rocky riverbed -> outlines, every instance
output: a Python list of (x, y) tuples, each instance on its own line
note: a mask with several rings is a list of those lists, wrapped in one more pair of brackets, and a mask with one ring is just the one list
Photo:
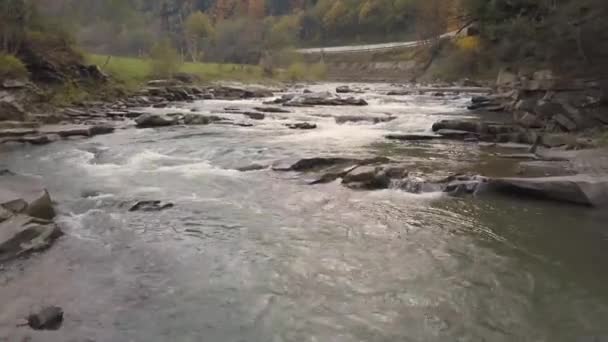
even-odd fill
[[(522, 125), (487, 87), (427, 87), (380, 84), (324, 84), (280, 88), (228, 85), (202, 87), (157, 80), (136, 95), (111, 103), (82, 103), (45, 117), (25, 112), (9, 100), (2, 105), (14, 111), (1, 122), (0, 189), (2, 227), (0, 245), (2, 299), (7, 308), (0, 316), (0, 338), (48, 341), (83, 340), (185, 341), (206, 338), (213, 340), (331, 340), (339, 335), (343, 341), (394, 339), (432, 340), (459, 339), (477, 340), (550, 339), (601, 335), (608, 307), (600, 273), (605, 248), (604, 209), (608, 199), (606, 150), (594, 148), (594, 139), (569, 136), (564, 144), (552, 144), (553, 135), (565, 135), (567, 126), (559, 130)], [(60, 306), (64, 324), (58, 332), (33, 331), (18, 322), (40, 306)], [(559, 118), (549, 117), (544, 125), (559, 124)]]

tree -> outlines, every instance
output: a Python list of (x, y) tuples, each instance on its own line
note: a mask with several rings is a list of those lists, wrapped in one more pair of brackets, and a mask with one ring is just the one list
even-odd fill
[(1, 49), (6, 52), (11, 53), (16, 53), (20, 48), (25, 36), (26, 26), (28, 19), (29, 8), (24, 0), (2, 0), (0, 3), (0, 35)]
[(213, 34), (213, 27), (210, 18), (202, 12), (198, 11), (188, 16), (185, 23), (185, 28), (186, 40), (188, 47), (189, 53), (193, 61), (196, 62), (200, 59), (201, 52), (200, 51), (200, 47), (205, 39), (209, 39)]
[(153, 74), (160, 77), (173, 77), (177, 72), (181, 64), (179, 53), (171, 44), (170, 40), (166, 39), (163, 39), (152, 48), (151, 55), (152, 61), (151, 65)]

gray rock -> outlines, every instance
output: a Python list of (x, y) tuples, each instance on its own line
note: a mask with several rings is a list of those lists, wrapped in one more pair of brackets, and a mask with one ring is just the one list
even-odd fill
[(355, 122), (353, 123), (362, 122), (368, 122), (374, 124), (393, 121), (397, 117), (389, 116), (382, 116), (384, 117), (376, 116), (362, 116), (348, 115), (343, 116), (339, 116), (335, 117), (336, 124), (343, 124), (349, 122)]
[(133, 205), (129, 210), (130, 212), (141, 211), (145, 212), (160, 211), (174, 207), (174, 203), (164, 203), (160, 201), (156, 200), (151, 200), (153, 201), (140, 201)]
[(344, 86), (340, 86), (336, 87), (336, 93), (361, 93), (362, 91), (358, 89), (353, 89), (346, 85), (342, 85)]
[(103, 124), (101, 125), (95, 125), (91, 126), (83, 125), (49, 125), (43, 126), (38, 129), (39, 133), (43, 134), (52, 135), (57, 135), (63, 138), (66, 138), (76, 136), (82, 136), (87, 137), (104, 134), (109, 134), (115, 131), (113, 126)]
[(366, 165), (391, 162), (388, 158), (380, 157), (365, 159), (359, 159), (335, 157), (318, 157), (314, 158), (308, 158), (302, 159), (287, 167), (273, 167), (273, 170), (278, 171), (295, 171), (304, 172), (318, 170), (325, 168), (337, 166), (356, 165)]
[(544, 134), (541, 141), (543, 146), (552, 148), (555, 147), (566, 146), (572, 144), (575, 140), (573, 137), (567, 134)]
[(307, 122), (304, 122), (302, 123), (286, 124), (286, 126), (290, 129), (310, 130), (318, 128), (316, 124), (312, 124)]
[(368, 104), (365, 100), (352, 97), (346, 98), (342, 98), (334, 95), (328, 92), (322, 92), (320, 93), (313, 93), (292, 95), (288, 95), (274, 101), (274, 103), (283, 103), (284, 106), (299, 107), (323, 105), (326, 106), (364, 106)]
[(562, 176), (571, 175), (575, 174), (570, 163), (566, 161), (530, 161), (519, 163), (518, 170), (518, 175), (525, 177), (547, 177)]
[(290, 113), (290, 111), (285, 109), (274, 107), (254, 107), (255, 110), (266, 113)]
[(0, 138), (9, 137), (17, 137), (35, 134), (39, 132), (35, 129), (25, 128), (14, 128), (10, 129), (4, 129), (0, 130)]
[(381, 167), (367, 166), (358, 166), (343, 177), (343, 184), (348, 187), (355, 189), (376, 190), (389, 188), (390, 183), (390, 179)]
[(145, 114), (135, 119), (136, 125), (139, 128), (143, 128), (162, 127), (175, 125), (179, 122), (177, 119), (166, 116), (155, 114)]
[(0, 171), (0, 206), (17, 213), (22, 213), (37, 218), (49, 220), (53, 219), (55, 214), (50, 195), (39, 179), (33, 177), (16, 174), (7, 170)]
[(499, 73), (496, 83), (497, 87), (510, 87), (514, 86), (517, 82), (518, 80), (518, 76), (514, 73), (507, 69), (502, 69)]
[(219, 99), (237, 99), (256, 98), (273, 97), (273, 92), (269, 89), (257, 87), (243, 88), (224, 86), (219, 86), (211, 89), (214, 98)]
[(441, 129), (435, 132), (443, 138), (450, 139), (464, 140), (468, 138), (474, 137), (478, 136), (476, 135), (478, 134), (467, 131), (448, 129)]
[(63, 310), (59, 307), (55, 306), (50, 306), (44, 308), (36, 313), (30, 314), (27, 319), (29, 325), (32, 329), (37, 330), (58, 330), (61, 326), (63, 322), (64, 314)]
[(268, 165), (255, 164), (251, 164), (251, 165), (240, 167), (235, 170), (237, 170), (241, 172), (246, 172), (263, 170), (268, 168)]
[(577, 127), (576, 123), (563, 114), (557, 114), (553, 116), (553, 120), (555, 120), (561, 127), (570, 132), (574, 131), (578, 128)]
[(265, 114), (261, 113), (251, 112), (242, 112), (242, 114), (248, 117), (253, 120), (264, 120), (265, 118)]
[(23, 121), (27, 120), (28, 116), (24, 109), (17, 103), (13, 101), (0, 100), (0, 121)]
[(343, 179), (343, 183), (361, 182), (365, 182), (370, 180), (374, 178), (378, 170), (376, 166), (359, 166), (345, 175)]
[(433, 124), (432, 129), (434, 133), (440, 130), (450, 130), (465, 131), (473, 133), (479, 133), (480, 129), (480, 123), (476, 121), (453, 119), (455, 120), (442, 120)]
[(514, 116), (515, 116), (515, 122), (523, 127), (528, 128), (540, 128), (544, 125), (543, 124), (536, 115), (533, 114), (528, 112), (516, 112)]
[(183, 120), (184, 124), (189, 125), (207, 125), (221, 120), (223, 119), (217, 116), (209, 116), (194, 114), (185, 114), (183, 118)]
[(10, 260), (24, 255), (28, 253), (39, 251), (49, 247), (53, 241), (62, 235), (62, 233), (58, 226), (51, 221), (36, 218), (26, 215), (16, 214), (0, 223), (0, 261)]
[(92, 136), (109, 134), (113, 133), (116, 129), (112, 126), (108, 125), (94, 125), (89, 127), (89, 136)]
[(7, 79), (2, 82), (2, 88), (7, 89), (19, 89), (24, 88), (27, 86), (27, 82), (23, 81), (24, 80)]
[(586, 175), (575, 175), (571, 176), (548, 177), (534, 178), (502, 178), (492, 179), (489, 181), (490, 189), (497, 192), (543, 199), (558, 201), (588, 206), (600, 207), (608, 204), (608, 177), (597, 177)]

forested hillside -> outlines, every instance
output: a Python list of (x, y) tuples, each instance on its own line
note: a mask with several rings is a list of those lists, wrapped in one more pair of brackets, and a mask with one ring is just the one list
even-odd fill
[[(183, 61), (257, 64), (270, 54), (277, 56), (296, 47), (422, 39), (429, 39), (428, 52), (416, 55), (431, 60), (442, 56), (450, 61), (437, 71), (438, 76), (488, 73), (503, 65), (552, 65), (567, 70), (603, 70), (608, 48), (608, 26), (603, 19), (608, 13), (606, 0), (43, 0), (2, 0), (0, 28), (3, 50), (12, 54), (27, 40), (45, 42), (29, 46), (56, 44), (67, 46), (75, 45), (85, 52), (138, 57), (150, 56), (155, 49), (173, 47)], [(443, 33), (457, 30), (467, 24), (473, 24), (475, 36), (446, 43), (432, 39)]]
[(450, 0), (437, 1), (403, 0), (149, 0), (47, 0), (38, 2), (39, 8), (50, 17), (57, 18), (57, 24), (63, 26), (65, 31), (74, 32), (77, 39), (84, 48), (90, 51), (128, 55), (145, 55), (161, 37), (166, 37), (189, 58), (195, 60), (201, 59), (247, 63), (257, 62), (262, 51), (280, 49), (296, 46), (324, 45), (409, 39), (416, 37), (416, 17), (427, 8), (434, 6), (439, 10), (448, 9), (447, 3), (457, 3)]

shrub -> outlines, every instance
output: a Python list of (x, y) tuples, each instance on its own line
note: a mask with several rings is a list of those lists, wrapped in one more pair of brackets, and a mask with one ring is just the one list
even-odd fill
[(28, 71), (26, 67), (21, 60), (14, 56), (5, 54), (0, 54), (0, 79), (20, 79), (28, 77)]
[(288, 68), (286, 74), (286, 79), (290, 81), (298, 81), (303, 80), (306, 78), (307, 70), (307, 66), (303, 63), (298, 62), (291, 64)]
[(164, 77), (171, 77), (180, 70), (182, 62), (178, 52), (173, 48), (168, 40), (163, 40), (154, 46), (151, 52), (152, 64), (151, 62), (152, 72), (155, 76)]
[(326, 78), (327, 74), (327, 69), (326, 65), (322, 62), (318, 62), (320, 63), (312, 64), (310, 67), (310, 75), (313, 80), (321, 80)]

